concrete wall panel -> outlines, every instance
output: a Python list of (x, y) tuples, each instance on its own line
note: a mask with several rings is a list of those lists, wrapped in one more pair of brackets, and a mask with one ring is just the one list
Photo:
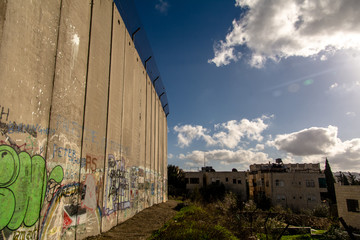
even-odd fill
[(146, 80), (146, 113), (145, 142), (145, 208), (151, 205), (151, 173), (151, 125), (152, 127), (151, 122), (152, 119), (151, 114), (152, 114), (151, 109), (152, 92), (153, 86), (149, 77), (147, 75)]
[(156, 204), (155, 203), (155, 194), (156, 186), (155, 173), (156, 169), (155, 168), (155, 130), (156, 132), (155, 123), (155, 106), (156, 93), (154, 88), (152, 88), (151, 93), (151, 139), (150, 144), (151, 142), (151, 156), (150, 154), (151, 160), (151, 177), (150, 175), (151, 181), (151, 192), (150, 205)]
[(168, 135), (167, 119), (165, 115), (164, 120), (164, 126), (165, 130), (164, 135), (164, 158), (165, 156), (164, 163), (164, 184), (165, 188), (163, 193), (164, 195), (164, 202), (168, 201), (168, 173), (167, 168), (168, 152), (167, 148), (168, 149), (167, 141)]
[(139, 206), (139, 178), (141, 163), (140, 148), (140, 136), (141, 100), (140, 95), (141, 91), (140, 86), (140, 82), (145, 75), (142, 72), (142, 64), (138, 52), (134, 51), (134, 68), (133, 70), (134, 74), (131, 97), (132, 95), (132, 111), (128, 113), (132, 115), (132, 140), (131, 145), (132, 151), (130, 175), (130, 190), (131, 216), (137, 213)]
[(158, 204), (159, 203), (158, 199), (159, 179), (159, 113), (158, 115), (159, 107), (159, 101), (157, 96), (155, 92), (154, 96), (155, 100), (154, 101), (154, 110), (155, 114), (154, 127), (154, 138), (155, 136), (154, 145), (154, 149), (155, 147), (154, 154), (154, 158), (155, 162), (154, 167), (155, 177), (154, 182), (155, 180), (155, 189), (154, 200), (154, 204)]
[(146, 162), (145, 147), (146, 149), (145, 142), (146, 116), (146, 72), (141, 62), (140, 61), (139, 68), (139, 72), (140, 76), (139, 81), (139, 93), (138, 97), (139, 103), (139, 146), (139, 160), (138, 183), (138, 194), (139, 196), (138, 211), (142, 211), (145, 207), (145, 168)]
[(82, 214), (78, 212), (77, 217), (77, 221), (83, 223), (76, 226), (76, 236), (80, 238), (100, 234), (101, 220), (101, 211), (103, 196), (104, 168), (107, 118), (108, 91), (110, 56), (113, 4), (112, 0), (93, 0), (92, 13), (90, 46), (88, 68), (88, 74), (86, 92), (86, 102), (83, 127), (84, 125), (82, 146), (80, 178), (80, 186), (79, 190), (81, 193), (78, 200), (78, 205)]
[(50, 194), (55, 196), (43, 207), (42, 218), (42, 225), (40, 228), (39, 237), (43, 239), (57, 239), (63, 237), (69, 239), (75, 238), (75, 234), (77, 223), (83, 224), (86, 220), (77, 218), (77, 213), (81, 212), (81, 208), (77, 203), (79, 197), (80, 179), (81, 145), (82, 141), (85, 92), (88, 58), (89, 34), (90, 28), (91, 6), (87, 3), (81, 1), (77, 2), (71, 1), (62, 1), (57, 54), (55, 74), (50, 127), (47, 154), (50, 168), (61, 166), (64, 173), (64, 178), (60, 186), (56, 182), (52, 182)]
[[(1, 161), (0, 176), (12, 175), (14, 181), (8, 182), (0, 182), (0, 231), (4, 228), (8, 231), (0, 232), (0, 238), (11, 239), (22, 235), (37, 236), (39, 229), (39, 216), (45, 197), (43, 189), (47, 187), (46, 150), (49, 127), (49, 116), (53, 84), (58, 31), (58, 25), (60, 13), (59, 2), (38, 1), (34, 3), (19, 1), (0, 1), (0, 84), (1, 88), (0, 107), (0, 149), (2, 161), (5, 156), (20, 160), (18, 170)], [(29, 227), (22, 227), (25, 222)], [(39, 168), (34, 169), (35, 163)], [(10, 196), (12, 190), (14, 196)]]
[[(125, 25), (115, 5), (113, 15), (113, 24), (112, 43), (111, 62), (110, 83), (109, 102), (107, 136), (107, 145), (104, 178), (103, 216), (102, 217), (102, 232), (107, 231), (117, 224), (117, 213), (122, 196), (124, 192), (125, 174), (124, 162), (121, 157), (122, 149), (122, 145), (120, 144), (121, 134), (123, 99), (124, 56), (125, 36)], [(117, 171), (121, 174), (116, 175)]]
[(121, 200), (121, 206), (120, 211), (118, 215), (118, 222), (121, 222), (130, 217), (132, 213), (131, 205), (133, 200), (130, 193), (131, 182), (131, 170), (133, 166), (134, 157), (133, 140), (134, 133), (133, 111), (134, 107), (133, 98), (133, 92), (135, 72), (135, 64), (136, 60), (135, 51), (134, 45), (128, 33), (127, 32), (125, 40), (125, 56), (124, 79), (124, 87), (122, 123), (121, 143), (124, 149), (122, 153), (122, 158), (124, 159), (125, 175), (126, 182), (124, 186), (124, 193)]

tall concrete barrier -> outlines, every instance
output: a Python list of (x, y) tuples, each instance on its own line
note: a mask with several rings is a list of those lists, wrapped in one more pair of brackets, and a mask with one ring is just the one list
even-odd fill
[(160, 99), (137, 48), (116, 5), (112, 0), (70, 1), (62, 0), (12, 1), (0, 0), (0, 203), (0, 239), (83, 239), (106, 231), (148, 207), (167, 200), (167, 128), (166, 115)]

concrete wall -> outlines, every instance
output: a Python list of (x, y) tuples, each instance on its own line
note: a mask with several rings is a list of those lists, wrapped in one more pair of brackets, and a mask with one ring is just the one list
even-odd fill
[(0, 239), (81, 239), (106, 231), (147, 207), (167, 200), (167, 126), (166, 117), (158, 97), (120, 14), (112, 0), (72, 1), (62, 0), (12, 1), (0, 0), (0, 142)]

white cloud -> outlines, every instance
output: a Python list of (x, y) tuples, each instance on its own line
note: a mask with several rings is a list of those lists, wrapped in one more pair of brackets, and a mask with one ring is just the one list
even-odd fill
[(274, 146), (279, 150), (282, 150), (293, 154), (299, 156), (315, 155), (322, 154), (326, 154), (337, 145), (340, 140), (337, 137), (337, 127), (332, 126), (328, 126), (328, 128), (320, 128), (314, 127), (289, 134), (277, 135), (274, 141), (272, 141)]
[(189, 153), (185, 154), (180, 154), (178, 159), (189, 160), (201, 167), (204, 163), (204, 155), (207, 164), (209, 161), (213, 162), (218, 162), (223, 165), (236, 164), (241, 165), (244, 169), (248, 168), (250, 164), (259, 163), (265, 163), (271, 160), (267, 154), (262, 152), (255, 152), (251, 150), (247, 150), (241, 149), (233, 151), (226, 149), (216, 149), (218, 150), (213, 150), (205, 152), (203, 151), (193, 151)]
[(344, 81), (341, 83), (335, 83), (331, 85), (330, 86), (328, 91), (326, 92), (330, 94), (343, 95), (343, 96), (349, 94), (357, 94), (360, 90), (360, 82), (358, 81)]
[(264, 144), (257, 144), (256, 146), (256, 150), (260, 151), (264, 150), (265, 146)]
[(346, 115), (351, 117), (355, 117), (356, 115), (356, 113), (354, 112), (346, 112)]
[(251, 121), (247, 119), (243, 119), (240, 121), (232, 120), (225, 123), (219, 124), (214, 128), (224, 130), (218, 132), (214, 134), (213, 138), (222, 146), (230, 148), (235, 148), (239, 143), (242, 138), (246, 137), (252, 141), (262, 141), (263, 139), (262, 133), (268, 126), (263, 120), (263, 118), (258, 118)]
[(269, 141), (268, 144), (274, 146), (279, 150), (285, 151), (289, 154), (302, 157), (302, 162), (321, 162), (323, 161), (322, 157), (328, 157), (331, 162), (334, 166), (334, 170), (355, 170), (360, 168), (360, 138), (356, 138), (348, 141), (342, 141), (338, 137), (338, 128), (334, 126), (329, 126), (326, 128), (313, 127), (289, 134), (277, 135), (273, 141)]
[(212, 138), (209, 135), (205, 134), (209, 131), (208, 130), (199, 125), (194, 126), (190, 125), (185, 125), (181, 126), (175, 126), (174, 129), (178, 134), (178, 145), (182, 148), (190, 145), (194, 139), (198, 139), (203, 138), (208, 144), (212, 144), (213, 142)]
[(175, 156), (173, 154), (169, 153), (168, 155), (168, 159), (171, 159)]
[(240, 142), (246, 138), (248, 140), (261, 142), (263, 139), (262, 133), (269, 125), (263, 121), (274, 117), (272, 116), (267, 116), (263, 116), (252, 120), (244, 119), (239, 121), (235, 120), (231, 120), (227, 122), (214, 125), (214, 133), (210, 136), (210, 131), (202, 126), (198, 125), (192, 126), (194, 125), (179, 125), (174, 127), (174, 131), (178, 133), (178, 145), (183, 148), (188, 146), (195, 140), (204, 140), (208, 146), (213, 146), (218, 145), (224, 147), (230, 148), (234, 148), (238, 146)]
[(322, 55), (320, 58), (321, 61), (325, 61), (329, 58), (325, 55)]
[(335, 88), (338, 87), (338, 83), (335, 83), (330, 86), (330, 90)]
[(208, 60), (219, 66), (226, 65), (233, 61), (237, 61), (240, 56), (236, 51), (236, 47), (242, 46), (246, 46), (251, 52), (249, 63), (251, 66), (259, 68), (263, 67), (268, 58), (277, 61), (292, 56), (311, 57), (318, 56), (325, 61), (328, 55), (343, 49), (360, 50), (360, 13), (360, 1), (356, 0), (337, 1), (331, 0), (280, 0), (276, 1), (258, 0), (236, 0), (236, 6), (240, 7), (244, 13), (239, 20), (233, 20), (231, 30), (227, 35), (224, 41), (220, 41), (214, 45), (215, 58)]
[(157, 4), (155, 5), (155, 9), (164, 14), (167, 14), (169, 6), (168, 2), (163, 0), (159, 0)]

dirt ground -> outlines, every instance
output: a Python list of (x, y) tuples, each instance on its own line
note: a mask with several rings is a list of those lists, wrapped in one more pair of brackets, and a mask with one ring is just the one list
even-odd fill
[(144, 240), (148, 238), (154, 231), (159, 229), (169, 220), (174, 217), (177, 211), (173, 209), (177, 206), (178, 202), (173, 200), (169, 200), (169, 201), (155, 205), (140, 212), (131, 218), (124, 222), (112, 228), (111, 230), (100, 235), (87, 238), (87, 240), (117, 239), (120, 240)]

